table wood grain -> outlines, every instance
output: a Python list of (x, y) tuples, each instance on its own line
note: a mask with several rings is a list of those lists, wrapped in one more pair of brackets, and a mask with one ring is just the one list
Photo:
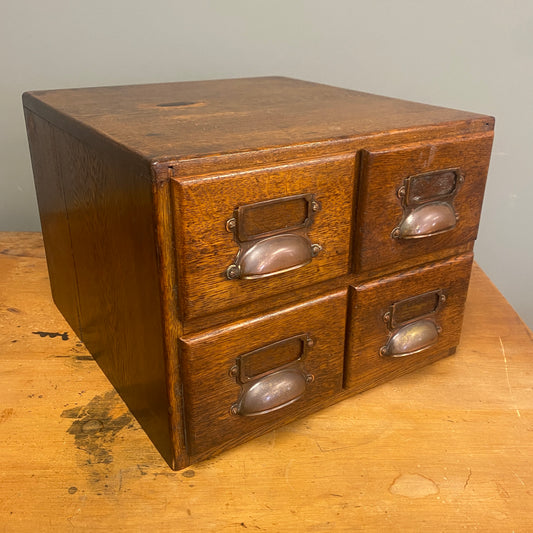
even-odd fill
[(90, 356), (59, 314), (51, 299), (41, 236), (37, 233), (0, 233), (0, 530), (5, 531), (141, 531), (206, 531), (229, 532), (260, 531), (533, 531), (533, 335), (479, 267), (475, 266), (468, 297), (461, 343), (456, 355), (352, 398), (183, 471), (171, 472)]

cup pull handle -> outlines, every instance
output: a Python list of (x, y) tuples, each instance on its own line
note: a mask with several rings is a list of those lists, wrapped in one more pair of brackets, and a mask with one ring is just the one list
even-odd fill
[(237, 403), (231, 406), (231, 413), (242, 416), (255, 416), (265, 414), (282, 408), (291, 404), (297, 400), (305, 393), (307, 385), (314, 380), (313, 376), (305, 374), (302, 369), (293, 367), (284, 369), (268, 374), (260, 379), (245, 386)]
[(464, 181), (464, 177), (459, 168), (448, 168), (410, 176), (404, 179), (403, 185), (398, 189), (397, 194), (404, 212), (402, 220), (397, 227), (392, 230), (391, 236), (395, 239), (414, 239), (433, 236), (452, 230), (456, 225), (459, 218), (454, 208), (454, 199)]
[(402, 357), (417, 353), (428, 348), (437, 342), (441, 329), (432, 319), (425, 318), (405, 325), (392, 332), (387, 344), (380, 349), (380, 355), (390, 357)]
[(321, 210), (321, 205), (312, 193), (299, 194), (240, 206), (235, 209), (232, 217), (226, 221), (226, 229), (233, 234), (239, 250), (232, 264), (226, 268), (226, 277), (231, 280), (264, 278), (299, 268), (308, 264), (323, 249), (320, 245), (311, 243), (308, 233), (317, 213)]
[(393, 238), (400, 239), (413, 239), (427, 237), (439, 234), (451, 230), (455, 227), (458, 218), (452, 205), (448, 203), (435, 202), (423, 205), (411, 211), (402, 221), (398, 227), (393, 230), (392, 234)]
[(226, 274), (229, 279), (251, 279), (264, 278), (299, 268), (308, 264), (322, 249), (320, 245), (311, 243), (305, 235), (296, 234), (284, 234), (268, 237), (256, 242), (241, 252), (234, 263), (227, 268)]

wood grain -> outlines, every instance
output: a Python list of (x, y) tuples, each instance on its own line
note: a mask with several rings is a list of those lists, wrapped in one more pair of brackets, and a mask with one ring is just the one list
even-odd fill
[[(288, 285), (294, 290), (346, 274), (350, 271), (351, 219), (355, 182), (355, 158), (352, 153), (341, 156), (252, 171), (184, 179), (173, 182), (176, 214), (175, 233), (178, 267), (181, 317), (185, 320), (235, 307), (241, 308), (252, 301), (285, 292)], [(231, 218), (236, 207), (272, 199), (287, 197), (305, 193), (314, 194), (321, 207), (308, 231), (310, 243), (319, 243), (323, 249), (308, 265), (293, 271), (262, 279), (227, 280), (225, 271), (233, 263), (240, 248), (231, 232), (226, 231), (226, 221)]]
[(68, 212), (63, 187), (63, 178), (54, 139), (55, 129), (47, 122), (30, 112), (25, 110), (25, 116), (31, 156), (33, 171), (44, 241), (48, 251), (47, 258), (54, 300), (73, 329), (80, 336), (81, 332), (78, 289), (77, 284), (75, 262), (72, 250), (72, 239), (69, 225)]
[(40, 234), (0, 233), (0, 480), (0, 522), (4, 531), (133, 531), (149, 528), (159, 531), (219, 531), (231, 533), (255, 529), (269, 531), (443, 531), (477, 530), (491, 532), (533, 530), (533, 479), (531, 431), (533, 427), (533, 335), (483, 273), (475, 265), (468, 295), (461, 341), (457, 354), (274, 431), (179, 473), (171, 471), (52, 302)]
[[(387, 130), (411, 133), (441, 123), (448, 131), (458, 124), (464, 129), (492, 127), (492, 119), (477, 114), (426, 105), (282, 77), (253, 78), (46, 91), (35, 91), (24, 95), (24, 104), (41, 116), (91, 143), (98, 138), (111, 140), (116, 145), (128, 148), (143, 158), (156, 161), (189, 159), (224, 153), (242, 153), (277, 147), (302, 145), (331, 139), (343, 145), (346, 139), (378, 133)], [(218, 163), (214, 170), (221, 169)]]
[[(186, 408), (187, 430), (191, 455), (204, 458), (207, 453), (224, 449), (268, 431), (313, 410), (318, 408), (341, 391), (343, 367), (346, 306), (346, 289), (332, 294), (247, 321), (185, 337), (180, 340)], [(287, 338), (303, 334), (310, 335), (314, 343), (303, 363), (306, 372), (314, 376), (314, 382), (306, 386), (306, 392), (298, 401), (277, 411), (252, 417), (244, 417), (230, 413), (230, 407), (238, 400), (241, 387), (229, 373), (239, 356)]]
[[(459, 341), (464, 307), (473, 259), (472, 253), (467, 255), (455, 257), (440, 263), (435, 263), (388, 278), (380, 278), (351, 289), (345, 366), (345, 386), (359, 392), (419, 368), (453, 352)], [(441, 290), (447, 300), (439, 306), (434, 317), (435, 321), (442, 329), (435, 344), (415, 354), (397, 358), (381, 356), (378, 350), (388, 342), (390, 330), (383, 319), (384, 314), (390, 311), (391, 304), (435, 290)]]
[[(421, 256), (445, 247), (459, 246), (476, 239), (492, 144), (492, 133), (482, 135), (456, 139), (452, 141), (420, 143), (373, 152), (365, 152), (362, 157), (356, 236), (356, 251), (354, 255), (357, 271), (369, 271), (412, 258), (414, 264), (419, 264)], [(454, 210), (458, 216), (458, 223), (453, 229), (437, 235), (413, 239), (392, 239), (391, 233), (399, 224), (403, 215), (402, 206), (397, 193), (407, 177), (435, 170), (459, 168), (465, 179), (453, 201)]]
[(166, 389), (168, 405), (169, 429), (168, 437), (170, 441), (171, 456), (168, 461), (173, 469), (183, 468), (190, 463), (186, 447), (185, 424), (182, 396), (182, 386), (177, 339), (183, 334), (182, 322), (178, 319), (178, 307), (177, 286), (179, 282), (177, 275), (175, 251), (172, 239), (167, 237), (173, 234), (173, 204), (169, 180), (163, 179), (157, 173), (157, 169), (152, 168), (153, 176), (152, 190), (153, 204), (153, 219), (155, 227), (156, 249), (161, 306)]
[[(61, 292), (63, 276), (68, 280), (74, 270), (78, 288), (69, 296), (74, 300), (78, 297), (80, 329), (76, 331), (113, 385), (122, 396), (169, 463), (175, 461), (169, 434), (168, 398), (163, 339), (163, 325), (158, 266), (156, 252), (150, 167), (115, 152), (96, 152), (65, 132), (52, 127), (53, 133), (50, 149), (58, 165), (64, 202), (58, 217), (68, 221), (70, 236), (68, 247), (75, 264), (57, 261), (55, 245), (47, 251), (53, 266), (53, 287)], [(52, 206), (43, 205), (43, 216), (52, 216)], [(47, 172), (54, 173), (56, 169), (49, 167)], [(42, 159), (40, 164), (45, 165), (48, 159)]]
[[(414, 261), (410, 259), (389, 265), (374, 271), (349, 274), (325, 281), (295, 289), (291, 285), (291, 290), (272, 295), (268, 295), (261, 299), (248, 302), (246, 306), (228, 309), (216, 313), (189, 319), (183, 323), (183, 334), (189, 334), (258, 315), (265, 309), (273, 310), (302, 301), (309, 300), (324, 294), (349, 286), (356, 286), (369, 280), (384, 276), (388, 276), (412, 267)], [(420, 264), (428, 264), (443, 260), (457, 255), (461, 255), (472, 252), (474, 245), (473, 241), (466, 244), (451, 248), (442, 248), (419, 257)]]

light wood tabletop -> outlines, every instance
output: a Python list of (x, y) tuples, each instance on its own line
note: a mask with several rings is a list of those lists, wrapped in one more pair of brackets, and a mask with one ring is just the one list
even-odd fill
[(147, 527), (152, 531), (282, 532), (303, 531), (533, 531), (533, 335), (479, 267), (475, 265), (468, 297), (461, 343), (456, 354), (423, 369), (359, 395), (181, 472), (170, 470), (90, 356), (57, 311), (51, 299), (41, 235), (37, 233), (0, 233), (0, 531), (141, 531)]

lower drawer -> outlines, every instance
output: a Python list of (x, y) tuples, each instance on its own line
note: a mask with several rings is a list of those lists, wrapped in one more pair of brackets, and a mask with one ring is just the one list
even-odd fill
[(188, 451), (193, 456), (214, 451), (218, 448), (246, 440), (318, 408), (328, 399), (342, 389), (342, 381), (347, 297), (345, 289), (337, 292), (257, 318), (181, 338), (180, 349)]
[(471, 253), (419, 269), (376, 280), (360, 286), (350, 288), (350, 297), (344, 385), (357, 393), (416, 369), (453, 352), (459, 341), (465, 302), (473, 258)]

